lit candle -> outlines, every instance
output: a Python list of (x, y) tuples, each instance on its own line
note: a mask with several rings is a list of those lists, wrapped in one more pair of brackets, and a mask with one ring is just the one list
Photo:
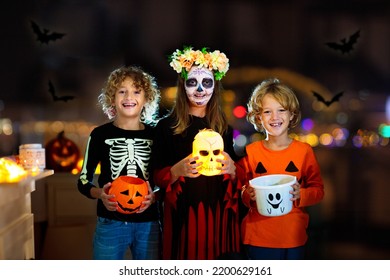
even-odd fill
[(45, 149), (41, 147), (43, 146), (40, 144), (24, 144), (19, 147), (19, 154), (20, 162), (24, 169), (28, 170), (32, 172), (36, 172), (43, 171), (43, 170), (46, 166), (45, 157)]

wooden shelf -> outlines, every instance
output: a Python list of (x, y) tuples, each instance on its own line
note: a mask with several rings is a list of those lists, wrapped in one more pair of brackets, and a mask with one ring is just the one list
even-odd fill
[(45, 170), (41, 172), (29, 174), (27, 177), (20, 181), (15, 183), (0, 183), (0, 259), (34, 259), (34, 226), (33, 215), (31, 211), (31, 194), (35, 189), (35, 183), (36, 181), (54, 174), (54, 170)]
[(36, 181), (43, 178), (51, 175), (55, 173), (53, 172), (55, 171), (46, 169), (40, 172), (28, 173), (28, 175), (23, 179), (17, 182), (11, 183), (0, 183), (0, 187), (8, 187), (23, 186), (32, 182), (32, 181)]

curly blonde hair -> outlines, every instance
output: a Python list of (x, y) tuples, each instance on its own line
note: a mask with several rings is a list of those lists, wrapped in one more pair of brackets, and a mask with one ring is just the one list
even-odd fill
[(297, 126), (301, 118), (301, 114), (299, 102), (294, 92), (287, 85), (283, 84), (276, 78), (272, 78), (265, 80), (256, 86), (252, 93), (247, 105), (248, 111), (246, 118), (252, 124), (256, 130), (260, 132), (264, 132), (264, 129), (262, 125), (259, 117), (263, 111), (262, 102), (265, 95), (270, 94), (274, 98), (281, 104), (283, 108), (291, 112), (293, 117), (289, 124), (289, 128), (293, 128)]
[(157, 85), (156, 80), (153, 76), (147, 73), (138, 66), (123, 66), (112, 71), (109, 76), (98, 98), (98, 103), (102, 108), (103, 112), (107, 115), (110, 120), (116, 117), (116, 112), (115, 107), (111, 104), (113, 104), (116, 92), (126, 78), (130, 78), (133, 80), (135, 87), (142, 88), (145, 92), (145, 97), (147, 101), (141, 113), (140, 121), (144, 123), (154, 125), (157, 123), (158, 112), (161, 95), (160, 91)]

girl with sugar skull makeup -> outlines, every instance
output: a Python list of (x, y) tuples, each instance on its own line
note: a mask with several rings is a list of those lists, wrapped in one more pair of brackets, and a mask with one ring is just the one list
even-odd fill
[[(239, 192), (236, 180), (236, 169), (234, 160), (237, 160), (233, 147), (233, 133), (221, 108), (220, 94), (222, 90), (221, 79), (229, 69), (229, 62), (225, 54), (218, 51), (210, 52), (206, 49), (196, 50), (188, 47), (183, 50), (178, 50), (171, 55), (170, 64), (178, 74), (176, 102), (170, 113), (158, 122), (157, 129), (157, 138), (153, 146), (154, 164), (154, 178), (157, 185), (165, 191), (164, 206), (163, 249), (163, 259), (209, 259), (228, 258), (239, 256), (240, 243), (238, 206)], [(217, 159), (222, 165), (220, 174), (213, 176), (205, 176), (199, 173), (201, 163), (198, 156), (192, 154), (192, 147), (195, 136), (203, 129), (211, 129), (217, 132), (222, 136), (224, 149), (222, 159)]]

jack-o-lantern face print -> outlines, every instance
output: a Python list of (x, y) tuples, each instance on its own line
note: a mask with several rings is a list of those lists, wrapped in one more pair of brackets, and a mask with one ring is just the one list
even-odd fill
[(210, 129), (206, 129), (200, 131), (195, 137), (193, 143), (193, 156), (198, 156), (199, 160), (198, 161), (203, 163), (199, 169), (199, 173), (203, 175), (210, 176), (216, 175), (220, 174), (221, 170), (219, 168), (223, 165), (216, 159), (224, 159), (224, 155), (222, 154), (224, 147), (223, 139), (220, 134)]
[(114, 201), (118, 202), (118, 207), (117, 211), (121, 213), (127, 214), (131, 214), (136, 213), (139, 208), (140, 208), (145, 196), (148, 194), (148, 187), (146, 182), (140, 178), (128, 176), (120, 176), (112, 182), (111, 186), (109, 190), (109, 194), (115, 195)]

